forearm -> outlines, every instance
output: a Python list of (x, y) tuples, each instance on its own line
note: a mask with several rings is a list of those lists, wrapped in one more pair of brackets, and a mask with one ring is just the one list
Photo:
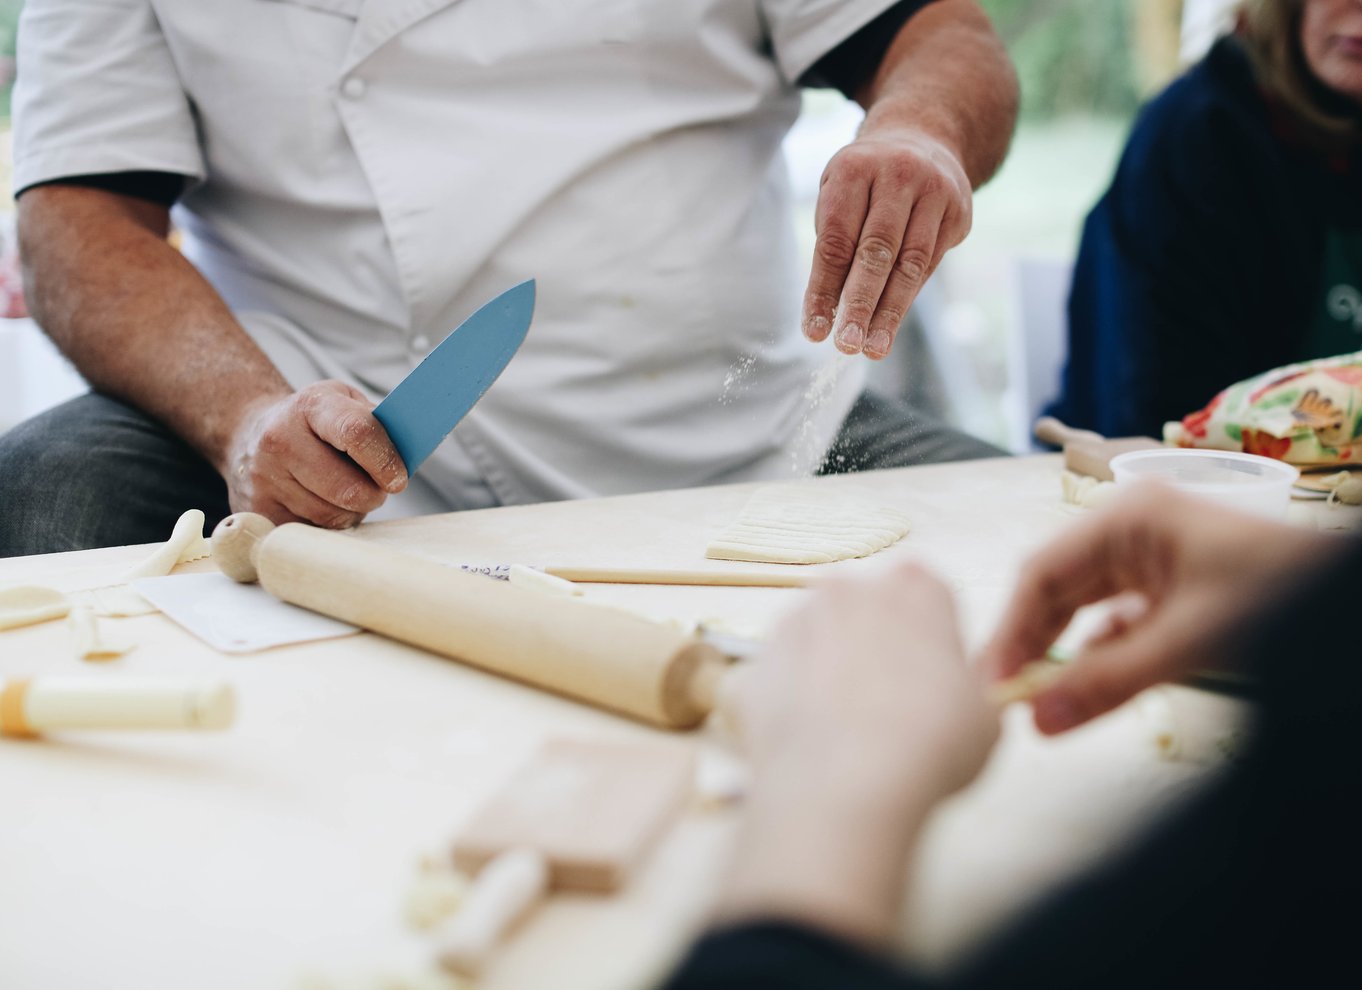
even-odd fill
[(873, 78), (857, 97), (868, 112), (860, 133), (867, 135), (904, 129), (924, 132), (956, 153), (974, 187), (980, 186), (994, 174), (1004, 159), (1017, 117), (1019, 93), (1015, 72), (1003, 45), (975, 0), (937, 0), (912, 17), (898, 34)]
[(214, 288), (166, 240), (167, 210), (148, 202), (95, 189), (57, 186), (32, 189), (19, 199), (19, 226), (27, 299), (37, 321), (96, 389), (140, 407), (166, 424), (224, 472), (230, 438), (247, 411), (261, 401), (289, 394), (289, 385), (236, 320)]

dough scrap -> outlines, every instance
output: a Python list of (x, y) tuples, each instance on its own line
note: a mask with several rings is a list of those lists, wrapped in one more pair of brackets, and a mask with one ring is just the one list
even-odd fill
[(107, 639), (101, 634), (94, 610), (89, 605), (76, 605), (68, 614), (67, 623), (73, 632), (76, 656), (80, 659), (97, 662), (115, 659), (132, 649), (132, 644)]
[(453, 868), (452, 864), (428, 858), (421, 865), (421, 869), (408, 891), (404, 906), (405, 919), (411, 928), (422, 931), (432, 929), (457, 912), (467, 896), (470, 884), (467, 878)]
[(581, 596), (584, 591), (576, 583), (529, 566), (520, 564), (512, 564), (509, 569), (508, 578), (510, 585), (562, 597)]
[(870, 555), (897, 542), (910, 530), (909, 518), (901, 511), (844, 489), (771, 487), (756, 490), (737, 518), (707, 545), (705, 556), (714, 559), (797, 564), (823, 563)]
[(115, 585), (90, 589), (74, 593), (73, 598), (77, 604), (90, 607), (96, 615), (104, 617), (131, 617), (155, 613), (160, 610), (145, 598), (127, 585)]
[(1339, 503), (1350, 505), (1362, 505), (1362, 473), (1350, 471), (1341, 471), (1318, 480), (1329, 489), (1328, 504), (1333, 505)]
[(1115, 482), (1102, 481), (1093, 477), (1079, 474), (1066, 470), (1061, 473), (1062, 498), (1065, 503), (1083, 508), (1097, 508), (1107, 503), (1118, 492)]
[(33, 585), (18, 585), (0, 589), (0, 631), (62, 618), (70, 611), (71, 603), (67, 596), (55, 589)]
[(205, 516), (201, 510), (191, 509), (183, 513), (176, 522), (170, 538), (142, 562), (128, 570), (121, 578), (119, 583), (128, 583), (139, 578), (163, 576), (168, 575), (177, 564), (208, 557), (212, 547), (203, 535)]

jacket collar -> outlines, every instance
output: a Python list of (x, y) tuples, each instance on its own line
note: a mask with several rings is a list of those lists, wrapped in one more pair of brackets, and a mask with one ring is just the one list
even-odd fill
[(342, 68), (345, 73), (352, 71), (397, 36), (420, 21), (460, 0), (364, 0)]

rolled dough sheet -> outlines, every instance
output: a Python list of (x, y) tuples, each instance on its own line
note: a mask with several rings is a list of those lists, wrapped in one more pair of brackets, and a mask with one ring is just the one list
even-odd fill
[(911, 528), (907, 514), (861, 494), (843, 489), (771, 487), (757, 490), (732, 524), (716, 535), (706, 548), (706, 556), (715, 559), (798, 564), (823, 563), (870, 555), (899, 541)]

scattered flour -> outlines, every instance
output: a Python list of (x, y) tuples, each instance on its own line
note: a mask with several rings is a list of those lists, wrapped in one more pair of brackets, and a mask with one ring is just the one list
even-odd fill
[(796, 476), (802, 477), (812, 475), (820, 465), (827, 454), (824, 441), (817, 426), (818, 414), (824, 404), (835, 395), (838, 382), (850, 362), (859, 358), (838, 352), (834, 359), (824, 364), (817, 369), (804, 393), (802, 401), (802, 416), (796, 429), (795, 440), (790, 452), (792, 473)]

